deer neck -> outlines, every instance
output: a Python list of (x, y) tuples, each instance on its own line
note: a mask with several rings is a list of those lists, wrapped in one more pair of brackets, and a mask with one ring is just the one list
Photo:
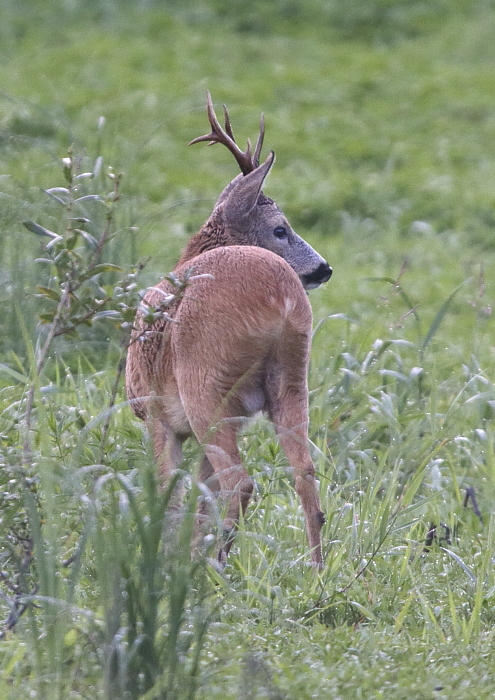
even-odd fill
[(182, 265), (203, 252), (219, 247), (231, 245), (234, 243), (231, 239), (226, 230), (221, 211), (215, 211), (205, 223), (197, 234), (190, 239), (177, 265)]

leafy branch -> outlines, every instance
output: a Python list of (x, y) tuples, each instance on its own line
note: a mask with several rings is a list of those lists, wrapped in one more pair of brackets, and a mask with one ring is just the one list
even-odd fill
[[(57, 233), (34, 221), (23, 221), (25, 228), (36, 235), (49, 240), (44, 247), (43, 256), (36, 261), (48, 268), (49, 282), (43, 286), (39, 285), (35, 296), (41, 300), (43, 308), (38, 316), (41, 325), (50, 327), (35, 361), (32, 380), (27, 393), (25, 419), (24, 460), (27, 465), (30, 459), (33, 410), (38, 380), (47, 363), (54, 340), (61, 336), (77, 340), (80, 328), (92, 326), (97, 321), (110, 322), (121, 331), (121, 353), (107, 408), (113, 408), (125, 365), (127, 351), (132, 340), (136, 313), (140, 311), (147, 322), (152, 323), (167, 317), (167, 309), (176, 298), (175, 293), (165, 296), (156, 308), (145, 306), (142, 301), (143, 292), (139, 289), (138, 278), (146, 263), (141, 262), (126, 271), (113, 263), (103, 260), (108, 244), (118, 232), (114, 232), (115, 211), (121, 196), (120, 190), (122, 175), (109, 168), (105, 177), (113, 185), (108, 195), (88, 191), (88, 184), (99, 179), (102, 167), (102, 157), (97, 158), (91, 172), (81, 172), (81, 160), (70, 149), (67, 157), (61, 159), (65, 185), (48, 189), (44, 192), (63, 209), (61, 232)], [(104, 223), (97, 210), (95, 221), (88, 217), (87, 203), (96, 203), (104, 208)], [(101, 440), (100, 458), (103, 458), (105, 443), (109, 428), (111, 411), (108, 409)], [(179, 295), (188, 282), (170, 279)]]

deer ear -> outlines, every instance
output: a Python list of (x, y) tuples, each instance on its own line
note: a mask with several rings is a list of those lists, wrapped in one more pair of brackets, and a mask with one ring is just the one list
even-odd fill
[(240, 180), (243, 180), (245, 176), (241, 173), (235, 177), (224, 189), (218, 198), (215, 204), (215, 209), (221, 204), (225, 202), (230, 194), (236, 187)]
[(242, 218), (248, 216), (252, 211), (256, 205), (264, 182), (275, 160), (275, 153), (272, 151), (264, 162), (253, 171), (244, 176), (238, 176), (227, 186), (217, 202), (217, 206), (220, 202), (225, 202), (224, 214), (227, 220), (235, 226), (236, 219)]

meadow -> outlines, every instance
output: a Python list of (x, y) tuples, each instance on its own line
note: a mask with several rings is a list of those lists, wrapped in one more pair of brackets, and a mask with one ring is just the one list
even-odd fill
[[(457, 700), (493, 698), (495, 682), (495, 517), (493, 269), (495, 264), (495, 7), (490, 0), (351, 0), (263, 1), (179, 0), (3, 0), (0, 25), (0, 689), (1, 698), (223, 700), (380, 699)], [(159, 491), (147, 433), (128, 407), (121, 377), (129, 331), (141, 291), (171, 271), (187, 240), (210, 214), (215, 199), (237, 171), (225, 149), (186, 144), (206, 130), (205, 95), (208, 88), (217, 106), (227, 103), (239, 143), (256, 135), (260, 111), (266, 118), (265, 152), (272, 148), (278, 157), (265, 190), (283, 208), (295, 230), (323, 254), (335, 271), (330, 283), (309, 293), (315, 318), (310, 377), (310, 437), (326, 519), (323, 534), (326, 568), (318, 574), (310, 568), (303, 519), (284, 456), (266, 420), (248, 423), (241, 436), (242, 456), (257, 486), (224, 572), (190, 553), (200, 448), (189, 445), (184, 463), (188, 493), (183, 520), (173, 529), (169, 521), (169, 491)], [(69, 279), (74, 294), (63, 293)]]

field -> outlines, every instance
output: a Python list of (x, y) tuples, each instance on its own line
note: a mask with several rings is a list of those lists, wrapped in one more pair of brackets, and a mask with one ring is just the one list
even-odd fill
[[(490, 0), (347, 0), (292, 1), (162, 0), (3, 0), (0, 27), (0, 433), (0, 696), (7, 699), (305, 700), (310, 698), (456, 700), (493, 698), (495, 682), (495, 518), (493, 269), (495, 265), (495, 8)], [(208, 88), (217, 106), (227, 103), (239, 143), (256, 135), (260, 111), (266, 115), (266, 154), (272, 148), (278, 157), (265, 190), (283, 209), (295, 229), (329, 261), (335, 272), (329, 284), (309, 293), (315, 318), (310, 378), (310, 436), (327, 523), (324, 527), (325, 568), (319, 575), (311, 569), (302, 516), (285, 458), (265, 420), (248, 423), (241, 437), (242, 456), (257, 485), (225, 570), (219, 573), (203, 556), (189, 557), (200, 449), (190, 444), (184, 464), (188, 494), (183, 520), (171, 527), (168, 491), (159, 491), (147, 433), (127, 404), (121, 373), (139, 292), (169, 273), (188, 239), (209, 215), (216, 197), (237, 171), (226, 149), (185, 144), (206, 131), (205, 95)]]

